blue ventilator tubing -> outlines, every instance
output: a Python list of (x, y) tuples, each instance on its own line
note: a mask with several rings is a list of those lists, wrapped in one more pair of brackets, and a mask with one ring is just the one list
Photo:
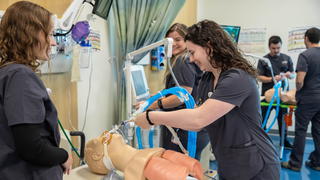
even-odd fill
[(153, 140), (154, 130), (151, 128), (149, 132), (149, 147), (152, 148), (154, 147)]
[(281, 91), (282, 82), (280, 81), (274, 85), (274, 90), (275, 88), (274, 94), (269, 104), (267, 112), (264, 118), (264, 123), (263, 121), (262, 128), (264, 128), (266, 126), (268, 118), (270, 114), (271, 109), (274, 101), (276, 98), (277, 103), (276, 108), (276, 114), (271, 124), (265, 131), (267, 133), (268, 133), (275, 123), (279, 113), (280, 105), (280, 101), (279, 90)]
[[(179, 98), (182, 99), (185, 104), (187, 109), (193, 109), (195, 106), (195, 102), (193, 98), (189, 92), (185, 89), (180, 87), (174, 87), (169, 89), (165, 89), (159, 92), (147, 100), (146, 101), (144, 105), (143, 111), (147, 110), (147, 109), (152, 103), (165, 96), (171, 94), (171, 95), (175, 95)], [(194, 158), (196, 153), (197, 132), (189, 131), (188, 132), (188, 143), (187, 148), (188, 154), (189, 156)], [(141, 129), (140, 127), (136, 127), (136, 132), (138, 143), (138, 147), (139, 149), (143, 149), (143, 147), (141, 135)], [(151, 149), (153, 146), (153, 136), (154, 130), (150, 130), (152, 131), (149, 131), (149, 145)]]
[(288, 79), (286, 77), (284, 80), (284, 86), (283, 90), (286, 92), (287, 92), (289, 84)]

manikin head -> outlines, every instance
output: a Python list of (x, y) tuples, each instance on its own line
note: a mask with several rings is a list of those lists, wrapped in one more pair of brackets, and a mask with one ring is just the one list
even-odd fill
[(89, 141), (86, 145), (85, 152), (85, 158), (86, 162), (90, 168), (94, 173), (101, 174), (108, 174), (109, 171), (105, 166), (103, 162), (104, 154), (104, 148), (103, 139), (100, 137), (99, 137)]
[(164, 149), (160, 148), (151, 148), (140, 150), (134, 148), (126, 144), (123, 139), (121, 135), (109, 133), (106, 131), (99, 137), (89, 141), (86, 145), (85, 152), (85, 158), (91, 171), (100, 174), (106, 174), (113, 168), (118, 170), (124, 173), (125, 179), (145, 180), (144, 174), (144, 169), (150, 158), (154, 156), (159, 156), (163, 153)]

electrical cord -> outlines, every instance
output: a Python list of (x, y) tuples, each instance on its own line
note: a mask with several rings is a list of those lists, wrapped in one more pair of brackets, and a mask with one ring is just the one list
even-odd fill
[[(170, 59), (168, 60), (167, 60), (169, 68), (169, 70), (171, 74), (171, 76), (172, 76), (174, 81), (176, 85), (176, 86), (180, 87), (180, 85), (175, 76), (173, 72), (171, 63)], [(168, 58), (165, 54), (165, 59), (169, 59)]]
[(87, 115), (89, 104), (90, 96), (91, 92), (92, 80), (93, 64), (91, 57), (89, 60), (90, 62), (90, 64), (91, 68), (90, 66), (89, 82), (89, 86), (87, 98), (85, 110), (85, 116), (83, 125), (81, 129), (81, 131), (84, 131), (86, 125), (87, 119)]
[(58, 123), (60, 127), (63, 132), (63, 134), (64, 134), (72, 149), (80, 159), (81, 159), (80, 155), (76, 148), (75, 148), (73, 144), (66, 133), (65, 130), (62, 125), (59, 119), (58, 122)]

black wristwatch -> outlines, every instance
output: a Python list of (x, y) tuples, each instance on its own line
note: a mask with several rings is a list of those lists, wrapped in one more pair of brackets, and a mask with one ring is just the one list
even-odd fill
[(153, 123), (152, 123), (149, 117), (149, 112), (154, 110), (150, 109), (147, 109), (149, 110), (146, 110), (146, 118), (150, 126), (151, 124), (151, 126), (155, 124)]
[(162, 102), (162, 100), (160, 98), (157, 102), (159, 109), (164, 109)]

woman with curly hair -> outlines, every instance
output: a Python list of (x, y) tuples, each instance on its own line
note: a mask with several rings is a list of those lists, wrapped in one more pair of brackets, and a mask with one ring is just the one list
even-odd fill
[(49, 60), (49, 54), (52, 46), (56, 45), (53, 35), (53, 22), (51, 19), (52, 14), (49, 11), (38, 5), (27, 1), (20, 1), (10, 5), (4, 14), (0, 23), (0, 148), (0, 179), (8, 180), (10, 179), (61, 180), (63, 171), (69, 174), (72, 164), (72, 157), (66, 150), (59, 148), (60, 137), (58, 125), (58, 118), (56, 109), (49, 96), (43, 83), (35, 73), (40, 60)]
[(202, 96), (203, 104), (195, 109), (184, 109), (176, 111), (166, 112), (162, 112), (148, 111), (148, 114), (143, 113), (136, 117), (135, 123), (143, 128), (149, 128), (151, 124), (162, 125), (166, 125), (187, 130), (197, 130), (206, 129), (209, 135), (212, 148), (218, 163), (218, 173), (221, 179), (236, 179), (240, 180), (257, 179), (280, 179), (280, 167), (278, 155), (270, 139), (261, 127), (261, 118), (259, 95), (256, 79), (256, 71), (241, 54), (226, 32), (216, 23), (208, 20), (204, 20), (188, 28), (188, 33), (185, 38), (188, 50), (190, 54), (190, 61), (198, 65), (201, 70), (205, 71), (199, 85), (199, 92)]
[[(171, 63), (172, 69), (176, 79), (180, 86), (186, 89), (196, 100), (199, 81), (203, 72), (195, 64), (190, 62), (186, 45), (185, 39), (184, 39), (187, 33), (187, 26), (183, 24), (179, 23), (174, 23), (169, 29), (166, 33), (165, 38), (173, 38), (173, 45), (172, 54), (173, 56), (168, 63)], [(171, 95), (165, 97), (160, 99), (152, 104), (148, 109), (160, 109), (163, 111), (172, 111), (186, 108), (186, 107), (177, 96)], [(162, 147), (168, 150), (172, 150), (182, 152), (176, 141), (175, 143), (171, 133), (164, 125), (161, 129), (161, 137)], [(195, 158), (200, 160), (202, 150), (206, 147), (209, 142), (208, 133), (204, 130), (197, 133), (197, 138)], [(174, 128), (183, 146), (186, 148), (188, 143), (188, 131), (183, 130), (178, 128)], [(170, 72), (168, 67), (165, 73), (165, 89), (168, 89), (177, 86)]]

